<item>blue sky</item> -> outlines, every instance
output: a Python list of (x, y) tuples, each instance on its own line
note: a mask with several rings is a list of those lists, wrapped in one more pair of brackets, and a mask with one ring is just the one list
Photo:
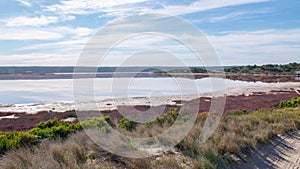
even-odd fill
[[(5, 66), (14, 65), (18, 66), (25, 65), (40, 65), (44, 66), (55, 65), (75, 65), (78, 57), (82, 49), (89, 39), (103, 26), (119, 18), (135, 14), (154, 13), (159, 13), (171, 15), (184, 19), (193, 24), (204, 33), (218, 54), (223, 65), (258, 64), (300, 62), (300, 0), (294, 0), (202, 0), (198, 1), (188, 0), (168, 0), (164, 1), (152, 0), (113, 0), (109, 1), (97, 0), (84, 0), (80, 1), (76, 0), (52, 0), (31, 1), (27, 0), (0, 0), (0, 65)], [(145, 38), (144, 45), (150, 44), (152, 38)], [(196, 63), (192, 60), (187, 60), (187, 64), (192, 65)], [(112, 59), (107, 65), (114, 65), (114, 60)]]

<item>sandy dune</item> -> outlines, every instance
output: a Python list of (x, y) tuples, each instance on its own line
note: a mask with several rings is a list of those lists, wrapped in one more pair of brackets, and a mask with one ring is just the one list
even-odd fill
[(239, 162), (233, 168), (249, 169), (253, 169), (257, 168), (262, 169), (300, 169), (300, 130), (293, 132), (287, 134), (281, 135), (271, 140), (269, 144), (264, 144), (259, 146), (258, 149), (253, 151), (250, 156), (245, 158), (241, 157)]

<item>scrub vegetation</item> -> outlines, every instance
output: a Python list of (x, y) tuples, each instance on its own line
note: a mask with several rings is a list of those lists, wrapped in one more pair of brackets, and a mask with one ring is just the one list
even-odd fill
[(271, 64), (264, 65), (260, 66), (255, 65), (241, 66), (234, 66), (229, 68), (225, 68), (224, 70), (225, 72), (234, 73), (241, 73), (260, 74), (295, 74), (295, 73), (300, 71), (300, 63), (298, 63), (294, 62), (296, 63), (291, 63), (283, 65)]

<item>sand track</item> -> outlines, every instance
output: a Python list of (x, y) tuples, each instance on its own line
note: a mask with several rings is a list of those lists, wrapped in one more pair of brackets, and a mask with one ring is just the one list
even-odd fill
[(255, 150), (251, 153), (250, 157), (246, 158), (239, 162), (241, 164), (235, 164), (233, 168), (249, 169), (253, 169), (257, 168), (262, 169), (300, 169), (300, 130), (293, 132), (287, 134), (281, 135), (271, 140), (269, 144), (263, 144), (259, 146), (257, 150)]

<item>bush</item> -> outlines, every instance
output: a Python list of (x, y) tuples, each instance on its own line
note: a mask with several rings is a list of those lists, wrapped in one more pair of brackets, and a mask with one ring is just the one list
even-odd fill
[(294, 98), (290, 100), (280, 102), (277, 106), (277, 107), (284, 108), (293, 108), (300, 107), (300, 97), (296, 98)]
[(125, 118), (122, 118), (119, 123), (118, 126), (120, 128), (127, 129), (125, 130), (132, 131), (134, 128), (135, 130), (137, 126), (137, 122), (129, 120)]
[(60, 124), (56, 117), (55, 119), (44, 122), (39, 123), (36, 127), (28, 131), (20, 132), (12, 132), (0, 133), (0, 154), (2, 154), (9, 150), (18, 148), (22, 146), (26, 146), (36, 144), (41, 139), (51, 139), (55, 137), (59, 137), (64, 139), (71, 133), (73, 133), (81, 129), (81, 128), (80, 124), (70, 124), (67, 122), (62, 121)]
[(87, 119), (81, 123), (74, 124), (63, 121), (59, 122), (57, 118), (44, 122), (39, 123), (36, 127), (29, 130), (30, 131), (18, 132), (12, 132), (0, 133), (0, 154), (4, 154), (6, 151), (24, 146), (30, 145), (38, 143), (42, 139), (47, 139), (60, 138), (64, 139), (68, 137), (68, 135), (82, 129), (82, 125), (87, 128), (98, 128), (102, 131), (109, 132), (111, 127), (106, 126), (111, 120), (110, 116), (103, 116), (105, 117)]
[(84, 121), (83, 121), (80, 123), (83, 128), (88, 129), (96, 129), (106, 133), (106, 132), (110, 132), (111, 130), (111, 126), (109, 124), (111, 121), (111, 117), (109, 116), (105, 116), (101, 117), (96, 117), (90, 118)]
[(54, 120), (51, 120), (44, 122), (39, 123), (36, 127), (28, 131), (31, 134), (38, 136), (38, 137), (43, 139), (47, 138), (51, 138), (56, 137), (65, 138), (71, 133), (73, 133), (80, 129), (81, 129), (81, 127), (79, 123), (77, 124), (69, 124), (68, 122), (62, 121), (63, 122), (59, 123), (56, 117)]
[(39, 123), (36, 127), (36, 128), (43, 129), (50, 128), (56, 126), (60, 125), (59, 124), (58, 119), (57, 118), (53, 118), (55, 119), (44, 122)]
[(300, 63), (288, 63), (290, 64), (280, 65), (275, 65), (277, 64), (271, 65), (271, 64), (259, 66), (253, 65), (254, 66), (247, 65), (249, 66), (235, 66), (224, 69), (225, 72), (238, 73), (263, 73), (282, 74), (294, 74), (294, 72), (299, 70), (300, 68)]
[(38, 138), (34, 135), (27, 132), (10, 132), (6, 133), (0, 133), (0, 153), (2, 154), (9, 150), (13, 149), (18, 148), (21, 146), (28, 145), (36, 144), (38, 140)]
[(157, 124), (162, 125), (166, 123), (169, 123), (167, 124), (172, 125), (176, 120), (179, 114), (178, 107), (174, 108), (171, 108), (168, 113), (161, 115), (163, 116), (158, 117), (153, 121), (155, 122), (150, 122), (146, 124), (150, 125)]

